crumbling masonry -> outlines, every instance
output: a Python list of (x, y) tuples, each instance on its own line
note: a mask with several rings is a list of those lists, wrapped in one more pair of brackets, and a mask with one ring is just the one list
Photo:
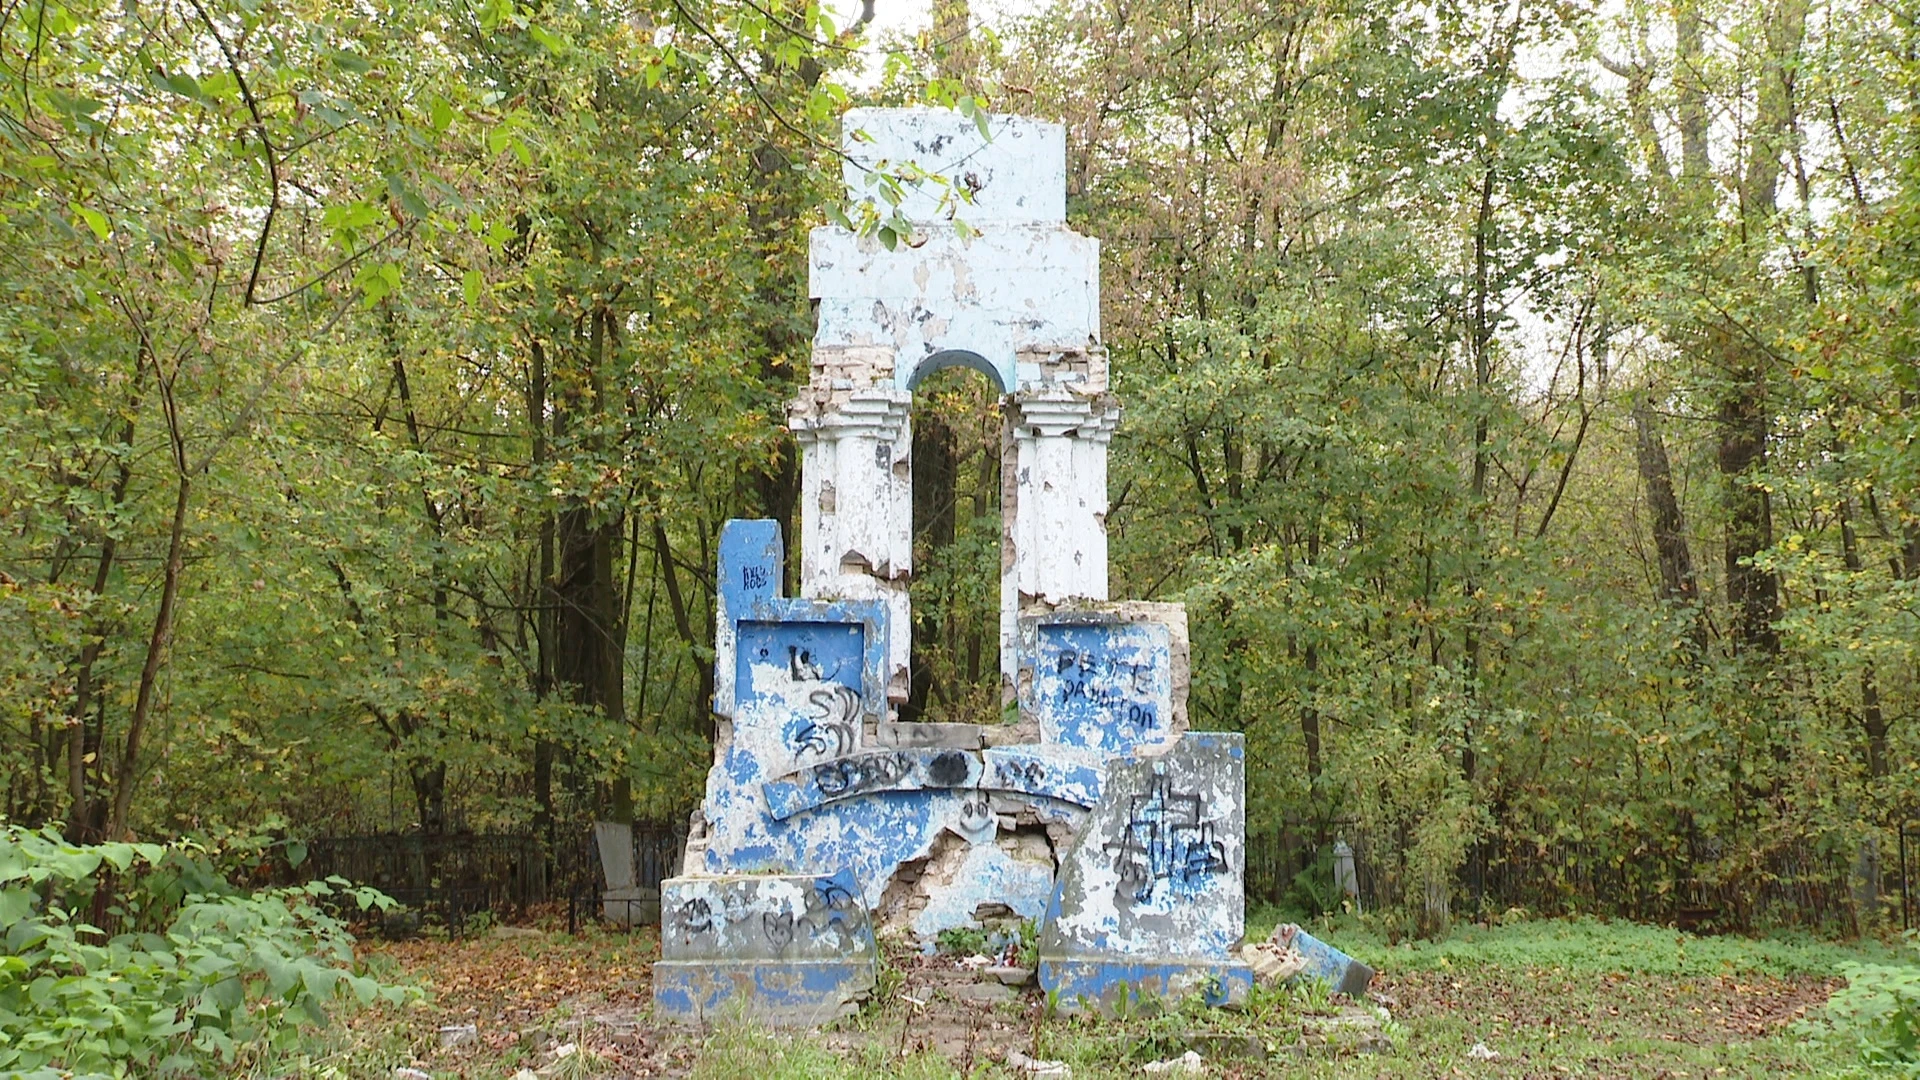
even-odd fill
[[(720, 543), (714, 706), (721, 734), (681, 876), (664, 883), (656, 1002), (666, 1014), (692, 1019), (736, 1007), (777, 1022), (813, 1023), (842, 1011), (872, 983), (875, 928), (898, 927), (929, 943), (940, 931), (1003, 915), (1041, 923), (1041, 982), (1067, 1005), (1200, 989), (1221, 1000), (1244, 994), (1250, 975), (1235, 955), (1243, 919), (1244, 759), (1239, 735), (1187, 733), (1188, 646), (1180, 605), (1108, 601), (1106, 451), (1119, 416), (1099, 335), (1098, 243), (1065, 225), (1065, 143), (1061, 127), (1017, 117), (993, 117), (984, 136), (973, 120), (940, 111), (865, 109), (845, 117), (846, 183), (858, 198), (870, 171), (911, 162), (973, 191), (972, 204), (949, 208), (922, 190), (903, 205), (918, 235), (890, 252), (875, 239), (828, 227), (812, 233), (811, 290), (819, 314), (809, 383), (788, 411), (804, 459), (799, 598), (780, 595), (785, 541), (772, 521), (730, 521)], [(983, 372), (1004, 394), (1000, 672), (1016, 723), (902, 724), (894, 713), (908, 693), (913, 506), (909, 408), (915, 386), (931, 372), (958, 364)]]

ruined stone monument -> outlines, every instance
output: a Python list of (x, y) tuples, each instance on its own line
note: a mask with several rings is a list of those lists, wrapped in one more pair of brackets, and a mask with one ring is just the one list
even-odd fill
[[(1240, 735), (1187, 732), (1188, 648), (1181, 605), (1109, 601), (1105, 534), (1107, 446), (1119, 416), (1099, 335), (1098, 243), (1066, 227), (1064, 129), (1020, 117), (992, 117), (986, 128), (949, 111), (860, 109), (845, 116), (846, 182), (856, 198), (868, 191), (866, 172), (910, 162), (973, 193), (957, 208), (917, 191), (903, 205), (917, 236), (893, 250), (839, 227), (813, 231), (810, 287), (819, 312), (809, 382), (788, 411), (803, 456), (799, 598), (781, 595), (786, 541), (773, 521), (730, 521), (720, 538), (714, 703), (719, 735), (703, 804), (694, 819), (681, 876), (662, 883), (662, 954), (655, 976), (655, 1004), (668, 1015), (692, 1020), (736, 1008), (777, 1023), (816, 1023), (844, 1011), (873, 984), (875, 928), (897, 928), (930, 945), (940, 930), (1018, 916), (1040, 923), (1040, 982), (1068, 1009), (1138, 994), (1238, 998), (1251, 983), (1237, 952), (1243, 925), (1244, 761)], [(931, 372), (957, 364), (983, 372), (1003, 394), (1000, 667), (1007, 714), (967, 724), (902, 723), (895, 713), (908, 694), (913, 505), (909, 408), (915, 387)]]

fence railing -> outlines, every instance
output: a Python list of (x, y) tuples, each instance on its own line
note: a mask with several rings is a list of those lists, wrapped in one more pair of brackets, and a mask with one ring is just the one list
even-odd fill
[[(1530, 841), (1505, 844), (1489, 841), (1473, 846), (1455, 877), (1454, 918), (1489, 915), (1517, 907), (1538, 914), (1560, 914), (1574, 910), (1676, 925), (1692, 931), (1742, 931), (1768, 925), (1813, 926), (1846, 933), (1858, 931), (1853, 863), (1841, 853), (1820, 850), (1811, 844), (1785, 844), (1756, 858), (1756, 863), (1739, 874), (1716, 879), (1707, 875), (1717, 853), (1702, 850), (1693, 860), (1670, 858), (1664, 883), (1651, 861), (1614, 863), (1596, 845), (1576, 843), (1538, 845)], [(1322, 849), (1335, 834), (1344, 836), (1353, 848), (1359, 900), (1368, 911), (1406, 901), (1408, 881), (1396, 881), (1391, 854), (1373, 848), (1355, 831), (1291, 827), (1247, 837), (1246, 894), (1249, 903), (1287, 904), (1296, 876), (1323, 858)], [(1900, 904), (1903, 928), (1920, 923), (1920, 895), (1907, 899), (1920, 879), (1920, 821), (1899, 830), (1898, 864), (1882, 868), (1879, 878), (1885, 905)], [(1318, 891), (1329, 891), (1332, 882), (1319, 874)]]
[[(536, 904), (568, 902), (573, 923), (581, 910), (594, 910), (604, 883), (597, 846), (590, 828), (568, 829), (550, 839), (531, 832), (438, 835), (407, 834), (319, 837), (308, 842), (306, 860), (283, 873), (291, 881), (337, 876), (382, 890), (416, 914), (441, 919), (451, 934), (461, 934), (474, 915), (484, 911), (498, 918), (520, 917)], [(662, 823), (635, 823), (632, 832), (636, 885), (652, 889), (677, 872), (686, 828)]]

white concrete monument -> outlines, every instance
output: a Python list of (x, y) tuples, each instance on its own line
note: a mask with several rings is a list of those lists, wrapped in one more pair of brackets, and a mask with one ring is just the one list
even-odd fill
[(1018, 615), (1029, 606), (1107, 599), (1107, 448), (1120, 411), (1108, 391), (1106, 356), (1099, 337), (1099, 241), (1074, 233), (1065, 223), (1065, 147), (1062, 127), (1020, 117), (992, 117), (986, 137), (973, 119), (918, 109), (858, 109), (845, 116), (848, 191), (854, 198), (874, 196), (868, 173), (912, 164), (971, 194), (971, 202), (942, 198), (939, 184), (913, 186), (901, 206), (915, 233), (890, 251), (876, 239), (831, 226), (811, 235), (810, 288), (818, 313), (810, 384), (789, 409), (789, 423), (803, 450), (801, 594), (811, 598), (884, 600), (891, 611), (889, 696), (896, 703), (906, 698), (910, 647), (907, 590), (912, 570), (911, 392), (929, 373), (962, 365), (985, 373), (1007, 397), (1002, 460), (1003, 547), (999, 654), (1004, 685), (1012, 689)]

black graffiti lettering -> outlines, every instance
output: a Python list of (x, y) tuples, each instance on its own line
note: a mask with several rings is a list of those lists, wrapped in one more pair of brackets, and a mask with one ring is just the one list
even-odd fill
[(1154, 727), (1156, 723), (1156, 711), (1152, 705), (1136, 704), (1128, 705), (1128, 721), (1137, 728), (1142, 730)]
[(813, 770), (813, 777), (815, 784), (823, 795), (830, 797), (842, 794), (846, 791), (850, 781), (849, 773), (844, 762), (829, 762), (816, 765)]
[(751, 565), (741, 567), (742, 588), (756, 590), (766, 588), (770, 579), (766, 566)]
[(1038, 761), (1029, 761), (1024, 763), (1016, 761), (998, 761), (995, 767), (996, 786), (1015, 789), (1029, 789), (1044, 783), (1048, 777), (1045, 765)]
[(915, 761), (903, 754), (896, 752), (824, 762), (814, 765), (812, 774), (815, 784), (824, 796), (831, 797), (856, 795), (866, 791), (894, 786), (913, 771)]
[(839, 912), (850, 910), (855, 906), (855, 900), (851, 891), (833, 877), (817, 877), (814, 881), (814, 893), (813, 900), (821, 909)]
[(711, 931), (714, 927), (711, 909), (707, 899), (696, 897), (685, 902), (675, 911), (672, 921), (686, 934), (702, 934)]
[(824, 757), (841, 757), (854, 749), (856, 725), (862, 703), (858, 692), (846, 686), (834, 684), (809, 694), (809, 701), (817, 711), (815, 718), (802, 725), (795, 738), (794, 745), (796, 756), (811, 753)]
[(813, 661), (810, 651), (801, 649), (797, 646), (788, 645), (790, 678), (797, 682), (812, 681), (823, 681), (822, 669)]
[(1228, 871), (1224, 842), (1218, 837), (1214, 822), (1203, 820), (1204, 808), (1200, 795), (1176, 791), (1169, 777), (1155, 776), (1146, 794), (1130, 798), (1127, 824), (1121, 837), (1105, 845), (1103, 851), (1114, 856), (1113, 869), (1118, 879), (1115, 895), (1117, 904), (1148, 903), (1161, 881), (1183, 888), (1197, 888), (1213, 875)]
[(806, 898), (804, 911), (796, 925), (807, 930), (810, 939), (817, 939), (829, 933), (843, 943), (854, 926), (850, 915), (860, 905), (852, 892), (833, 877), (815, 877), (812, 891)]

